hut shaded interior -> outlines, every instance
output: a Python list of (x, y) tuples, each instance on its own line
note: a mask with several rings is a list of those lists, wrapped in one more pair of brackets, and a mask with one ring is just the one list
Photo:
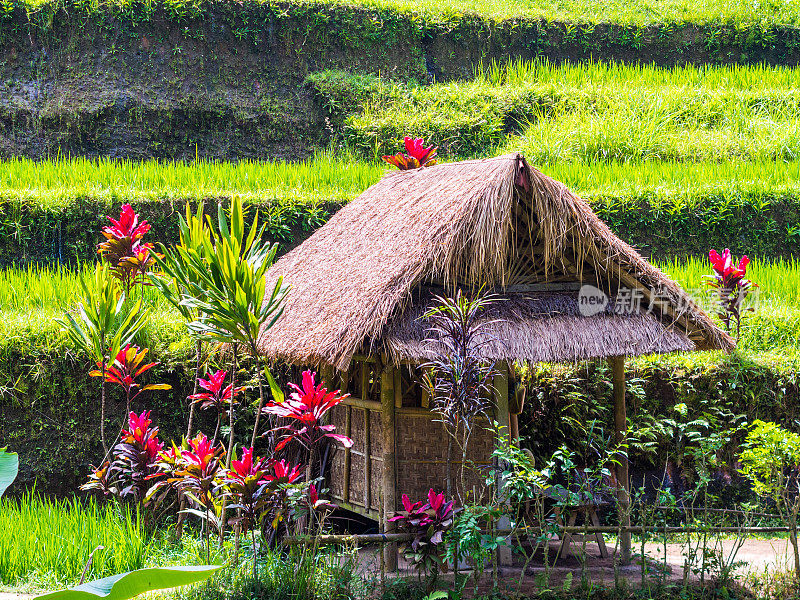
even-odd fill
[[(262, 350), (270, 359), (323, 368), (329, 383), (353, 395), (332, 416), (337, 429), (355, 439), (356, 447), (333, 456), (331, 484), (333, 495), (349, 508), (383, 521), (398, 508), (399, 492), (421, 499), (430, 487), (443, 489), (446, 435), (428, 407), (430, 403), (419, 383), (419, 363), (426, 360), (435, 346), (421, 316), (435, 304), (437, 294), (488, 289), (497, 297), (483, 317), (493, 322), (488, 333), (497, 340), (481, 347), (486, 359), (499, 363), (491, 418), (508, 427), (512, 420), (509, 410), (509, 364), (513, 361), (572, 361), (613, 357), (618, 436), (624, 435), (624, 370), (621, 357), (668, 352), (733, 348), (733, 343), (681, 288), (612, 233), (587, 204), (562, 185), (529, 166), (520, 154), (512, 154), (496, 158), (445, 164), (403, 172), (391, 172), (340, 211), (304, 243), (277, 262), (267, 274), (269, 286), (281, 276), (290, 287), (282, 317), (259, 337)], [(493, 436), (485, 430), (473, 439), (470, 460), (477, 466), (488, 465)]]

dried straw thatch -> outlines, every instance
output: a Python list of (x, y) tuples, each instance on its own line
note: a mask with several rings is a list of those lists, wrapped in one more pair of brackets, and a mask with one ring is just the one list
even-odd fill
[[(271, 282), (281, 275), (292, 288), (287, 297), (284, 314), (259, 340), (266, 356), (300, 364), (329, 363), (343, 370), (358, 350), (390, 351), (396, 356), (418, 356), (411, 348), (419, 337), (417, 325), (399, 325), (421, 311), (411, 299), (424, 282), (438, 282), (447, 287), (484, 285), (502, 289), (512, 271), (520, 239), (530, 238), (530, 247), (540, 249), (534, 260), (543, 264), (546, 274), (560, 269), (568, 254), (578, 267), (576, 278), (580, 279), (585, 265), (599, 277), (622, 286), (641, 286), (645, 293), (658, 289), (667, 302), (660, 316), (668, 325), (652, 315), (600, 315), (584, 318), (569, 312), (549, 316), (540, 310), (541, 301), (526, 299), (508, 300), (509, 315), (528, 315), (533, 322), (511, 338), (521, 342), (507, 345), (505, 359), (570, 360), (602, 356), (697, 349), (732, 349), (732, 341), (678, 286), (617, 237), (594, 215), (589, 206), (563, 185), (530, 168), (519, 153), (491, 159), (460, 162), (388, 174), (336, 214), (310, 238), (275, 264), (267, 274)], [(554, 345), (550, 352), (531, 350), (556, 341), (556, 332), (540, 342), (521, 341), (524, 336), (541, 335), (546, 328), (564, 328), (573, 341)], [(519, 212), (530, 225), (520, 232)], [(503, 329), (510, 328), (525, 321), (514, 318)]]
[[(498, 298), (487, 307), (478, 320), (482, 333), (476, 339), (480, 354), (490, 361), (512, 358), (536, 362), (574, 361), (612, 356), (624, 356), (695, 350), (695, 344), (677, 328), (666, 325), (655, 315), (644, 310), (615, 313), (613, 297), (601, 313), (588, 318), (581, 315), (576, 294), (556, 293), (510, 293)], [(437, 306), (434, 294), (426, 289), (421, 292), (419, 302), (415, 300), (399, 318), (393, 319), (382, 338), (394, 361), (426, 362), (431, 359), (436, 348), (432, 343), (432, 335), (424, 319), (425, 312)]]

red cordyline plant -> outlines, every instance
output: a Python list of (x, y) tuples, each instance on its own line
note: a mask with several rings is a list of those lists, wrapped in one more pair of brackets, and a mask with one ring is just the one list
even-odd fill
[(741, 319), (744, 311), (743, 304), (752, 289), (759, 286), (746, 278), (746, 270), (750, 259), (744, 254), (736, 265), (729, 249), (726, 248), (721, 255), (713, 248), (709, 253), (709, 259), (715, 274), (705, 276), (706, 283), (716, 291), (718, 299), (718, 314), (725, 326), (727, 331), (730, 331), (735, 323), (737, 340), (740, 334)]
[(216, 446), (211, 443), (204, 434), (198, 433), (196, 437), (188, 441), (189, 448), (181, 451), (182, 462), (175, 476), (174, 487), (193, 502), (197, 508), (187, 509), (188, 513), (195, 514), (206, 521), (206, 534), (207, 552), (210, 556), (210, 544), (209, 533), (212, 526), (221, 534), (222, 524), (217, 516), (220, 508), (216, 492), (218, 485), (218, 479), (224, 472), (222, 457), (225, 451), (222, 445)]
[(102, 233), (106, 240), (98, 245), (98, 252), (108, 263), (113, 274), (123, 283), (125, 290), (129, 291), (131, 286), (135, 284), (150, 285), (146, 280), (146, 274), (154, 262), (153, 253), (153, 245), (142, 241), (143, 236), (151, 229), (146, 220), (139, 222), (139, 216), (128, 203), (122, 205), (119, 220), (108, 216), (110, 224), (103, 229)]
[(438, 148), (433, 146), (424, 147), (424, 142), (422, 138), (415, 138), (405, 137), (404, 141), (407, 154), (400, 152), (394, 155), (388, 156), (382, 156), (383, 160), (395, 166), (400, 170), (409, 170), (421, 167), (432, 166), (437, 164), (437, 153)]
[(230, 468), (223, 477), (220, 488), (224, 496), (233, 501), (229, 508), (237, 510), (237, 516), (229, 520), (230, 524), (238, 525), (245, 532), (250, 531), (254, 558), (253, 570), (255, 575), (255, 559), (256, 553), (255, 530), (268, 522), (274, 530), (287, 518), (287, 493), (289, 486), (299, 481), (302, 476), (302, 466), (288, 464), (284, 461), (278, 461), (254, 456), (253, 448), (243, 448), (241, 460), (233, 460)]
[(345, 435), (334, 433), (335, 425), (323, 425), (325, 415), (334, 407), (342, 402), (348, 395), (340, 395), (339, 389), (330, 393), (322, 384), (316, 385), (314, 372), (304, 371), (302, 378), (302, 387), (292, 383), (288, 384), (295, 391), (281, 403), (271, 402), (263, 409), (263, 413), (288, 419), (290, 424), (272, 429), (273, 432), (283, 432), (283, 437), (276, 446), (276, 452), (286, 447), (292, 440), (296, 440), (311, 452), (323, 438), (332, 439), (346, 448), (352, 447), (354, 441)]
[[(148, 352), (147, 348), (139, 350), (139, 347), (128, 344), (117, 354), (113, 363), (105, 367), (105, 381), (121, 386), (126, 394), (126, 413), (130, 413), (132, 401), (145, 391), (162, 390), (172, 389), (170, 384), (149, 384), (142, 387), (133, 395), (133, 391), (140, 386), (135, 379), (160, 363), (156, 362), (144, 363), (144, 359)], [(102, 363), (97, 363), (98, 369), (90, 371), (89, 375), (93, 377), (103, 377)]]
[(143, 506), (148, 499), (149, 480), (158, 474), (158, 460), (164, 444), (158, 439), (158, 427), (151, 427), (150, 412), (145, 411), (138, 415), (132, 411), (128, 418), (128, 429), (122, 431), (121, 438), (112, 451), (112, 459), (93, 471), (88, 482), (80, 488), (84, 490), (101, 490), (105, 495), (112, 494), (123, 498), (130, 497)]
[(388, 521), (395, 522), (402, 531), (413, 534), (413, 539), (401, 547), (405, 557), (415, 568), (428, 574), (428, 584), (429, 592), (434, 587), (439, 571), (447, 572), (447, 564), (444, 558), (444, 535), (452, 525), (456, 511), (453, 501), (445, 501), (444, 494), (429, 489), (427, 503), (420, 501), (412, 503), (407, 494), (403, 494), (402, 499), (404, 510), (397, 513)]
[(251, 531), (251, 537), (253, 556), (253, 575), (256, 576), (256, 552), (255, 531), (260, 524), (262, 519), (271, 506), (272, 494), (279, 484), (280, 480), (275, 479), (270, 482), (266, 478), (269, 467), (269, 460), (254, 456), (252, 447), (242, 449), (241, 460), (232, 460), (231, 469), (226, 472), (222, 479), (221, 489), (224, 496), (232, 501), (230, 508), (237, 511), (237, 516), (229, 520), (229, 524), (238, 525), (243, 533)]
[(227, 415), (233, 402), (235, 402), (235, 396), (244, 391), (245, 387), (238, 387), (234, 390), (233, 384), (223, 387), (227, 372), (223, 370), (217, 370), (216, 372), (207, 374), (208, 379), (197, 378), (197, 385), (207, 391), (194, 394), (187, 397), (195, 403), (200, 403), (201, 408), (205, 410), (211, 408), (217, 409), (217, 421), (214, 435), (212, 439), (212, 445), (216, 444), (222, 418)]

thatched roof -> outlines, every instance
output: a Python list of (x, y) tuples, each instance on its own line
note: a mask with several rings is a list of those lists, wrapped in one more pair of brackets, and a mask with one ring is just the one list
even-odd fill
[[(582, 317), (576, 294), (556, 293), (510, 293), (498, 298), (489, 304), (478, 320), (483, 333), (476, 339), (482, 355), (493, 361), (514, 357), (536, 362), (574, 361), (612, 356), (625, 356), (695, 350), (695, 345), (679, 328), (667, 326), (655, 315), (644, 310), (616, 313), (612, 297), (603, 311), (591, 317)], [(413, 302), (400, 318), (392, 320), (383, 338), (390, 355), (398, 361), (424, 362), (431, 359), (436, 349), (432, 343), (432, 336), (423, 318), (426, 311), (437, 306), (434, 295), (425, 288), (420, 295), (420, 302)]]
[[(432, 282), (446, 288), (486, 286), (502, 291), (525, 271), (530, 292), (509, 293), (501, 311), (510, 317), (501, 332), (507, 342), (491, 358), (554, 361), (703, 349), (732, 350), (733, 343), (678, 285), (641, 257), (634, 249), (617, 238), (584, 202), (562, 184), (529, 167), (519, 153), (491, 159), (449, 163), (410, 171), (389, 173), (345, 207), (302, 244), (278, 261), (268, 272), (270, 282), (281, 276), (291, 287), (281, 319), (260, 337), (260, 346), (267, 356), (299, 364), (327, 363), (343, 370), (357, 352), (390, 352), (395, 359), (420, 357), (424, 326), (414, 320), (427, 303), (422, 286)], [(612, 286), (635, 288), (648, 297), (657, 291), (661, 302), (651, 314), (601, 314), (583, 318), (577, 311), (577, 299), (540, 289), (549, 282), (569, 279), (589, 282), (613, 293)]]

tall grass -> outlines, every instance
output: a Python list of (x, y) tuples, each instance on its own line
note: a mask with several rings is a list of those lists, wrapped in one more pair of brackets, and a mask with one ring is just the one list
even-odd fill
[(98, 506), (95, 502), (76, 499), (52, 500), (30, 491), (17, 500), (4, 498), (0, 502), (0, 582), (7, 585), (29, 582), (44, 587), (77, 583), (91, 553), (96, 547), (104, 546), (94, 554), (88, 578), (97, 578), (144, 567), (149, 553), (155, 551), (156, 545), (146, 533), (137, 515), (128, 509), (112, 504)]
[(200, 199), (238, 196), (251, 201), (260, 201), (286, 197), (305, 202), (318, 201), (340, 201), (352, 197), (376, 181), (384, 171), (384, 166), (357, 161), (348, 155), (336, 156), (323, 152), (306, 161), (295, 162), (243, 160), (235, 163), (212, 160), (201, 160), (188, 162), (159, 160), (134, 161), (127, 159), (68, 157), (59, 156), (51, 160), (39, 161), (21, 158), (0, 162), (0, 198), (28, 198), (39, 203), (48, 202), (55, 205), (81, 197), (106, 198), (112, 201), (134, 199)]
[[(759, 310), (779, 308), (800, 308), (800, 260), (795, 258), (774, 260), (754, 258), (747, 268), (747, 277), (760, 286), (753, 292), (755, 307)], [(700, 298), (709, 297), (710, 293), (706, 291), (703, 277), (713, 272), (707, 258), (689, 257), (688, 259), (674, 260), (659, 265), (669, 276), (687, 290), (693, 290)]]
[[(609, 63), (554, 64), (545, 60), (479, 66), (472, 79), (424, 86), (380, 80), (369, 82), (352, 80), (368, 99), (344, 120), (343, 135), (352, 148), (369, 157), (392, 151), (410, 131), (442, 146), (447, 156), (456, 157), (520, 150), (536, 163), (670, 160), (693, 161), (750, 160), (800, 160), (800, 96), (796, 84), (800, 71), (796, 67), (682, 66), (673, 68)], [(347, 88), (332, 74), (319, 74), (309, 78), (323, 95), (342, 95)], [(342, 97), (331, 103), (345, 105)]]
[[(50, 265), (30, 264), (26, 266), (0, 269), (0, 311), (23, 311), (41, 309), (58, 309), (67, 310), (72, 308), (81, 295), (80, 278), (89, 276), (94, 268), (93, 264), (83, 263), (77, 270), (59, 265)], [(166, 309), (169, 305), (157, 291), (150, 286), (135, 288), (132, 295), (142, 298), (144, 304), (155, 308)]]
[[(26, 266), (0, 269), (0, 311), (21, 311), (39, 309), (71, 309), (81, 294), (80, 278), (89, 276), (94, 268), (93, 264), (83, 263), (77, 270), (59, 265), (30, 264)], [(149, 285), (142, 288), (137, 287), (132, 295), (142, 298), (144, 305), (166, 309), (169, 305), (158, 292)]]

